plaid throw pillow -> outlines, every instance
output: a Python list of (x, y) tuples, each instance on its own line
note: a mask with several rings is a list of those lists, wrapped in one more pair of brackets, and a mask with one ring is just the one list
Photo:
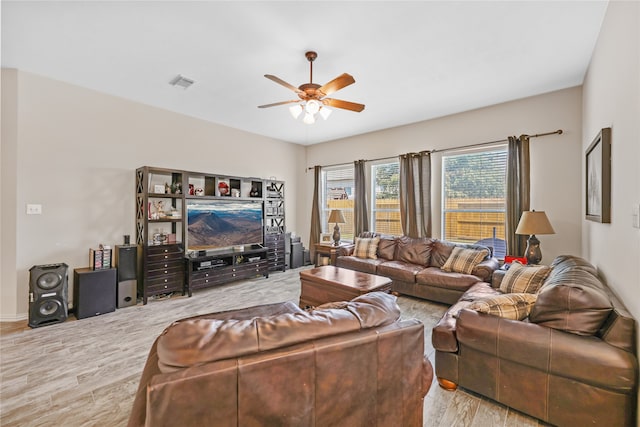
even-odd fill
[(500, 290), (505, 293), (536, 293), (545, 281), (551, 271), (551, 268), (547, 266), (525, 266), (517, 262), (513, 262), (507, 271), (500, 285)]
[(528, 293), (511, 293), (507, 294), (494, 296), (479, 299), (470, 304), (467, 308), (480, 312), (509, 319), (518, 320), (523, 320), (528, 316), (537, 298), (537, 295)]
[(476, 265), (478, 265), (482, 260), (488, 256), (489, 252), (486, 250), (480, 250), (468, 249), (460, 247), (455, 247), (451, 253), (451, 254), (441, 269), (448, 272), (456, 272), (464, 274), (471, 274)]
[(378, 236), (373, 238), (355, 238), (355, 246), (353, 254), (355, 257), (362, 258), (377, 259), (377, 250), (380, 239)]

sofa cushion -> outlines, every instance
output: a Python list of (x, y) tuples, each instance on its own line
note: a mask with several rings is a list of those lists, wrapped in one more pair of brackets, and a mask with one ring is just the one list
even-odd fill
[(506, 272), (500, 284), (500, 290), (505, 293), (536, 293), (543, 284), (545, 280), (551, 272), (551, 267), (545, 266), (535, 266), (529, 265), (525, 266), (518, 262), (513, 262), (510, 268)]
[(486, 250), (488, 255), (487, 258), (490, 258), (491, 250), (487, 246), (472, 244), (468, 244), (456, 243), (442, 240), (434, 239), (431, 246), (432, 247), (430, 263), (430, 266), (441, 268), (449, 258), (454, 248), (459, 247), (478, 250)]
[(377, 237), (371, 238), (355, 238), (355, 247), (353, 252), (353, 256), (360, 258), (377, 259), (377, 254), (378, 244), (381, 238)]
[(397, 239), (397, 255), (395, 259), (409, 264), (413, 264), (425, 266), (428, 266), (430, 262), (431, 246), (433, 239), (427, 238), (412, 238), (405, 236), (403, 236)]
[(354, 256), (338, 256), (336, 259), (336, 266), (339, 267), (366, 273), (372, 274), (376, 274), (377, 266), (386, 261), (380, 258), (376, 259), (372, 259), (358, 258)]
[(412, 264), (401, 261), (386, 261), (378, 265), (376, 274), (387, 277), (393, 280), (397, 280), (410, 283), (414, 283), (416, 274), (423, 270), (425, 266)]
[(464, 292), (480, 280), (474, 275), (451, 272), (447, 272), (435, 267), (429, 267), (420, 271), (415, 278), (417, 284), (433, 286), (441, 288), (457, 290)]
[(536, 300), (536, 295), (531, 293), (508, 293), (505, 294), (481, 298), (472, 302), (467, 308), (476, 311), (509, 319), (518, 320), (523, 320), (528, 316), (531, 309)]
[(397, 239), (392, 236), (386, 236), (382, 235), (384, 236), (380, 236), (380, 240), (378, 244), (378, 257), (387, 260), (393, 260), (395, 257), (397, 245)]
[(488, 256), (489, 251), (469, 249), (459, 247), (455, 247), (446, 262), (442, 267), (442, 270), (449, 272), (455, 272), (465, 274), (471, 274), (475, 266)]
[(206, 318), (199, 318), (175, 322), (166, 329), (158, 339), (157, 348), (159, 369), (163, 372), (171, 372), (179, 369), (220, 360), (237, 357), (291, 345), (327, 336), (390, 324), (399, 319), (400, 310), (393, 295), (381, 292), (372, 292), (355, 298), (340, 309), (318, 309), (242, 320), (228, 319), (222, 320)]
[[(595, 335), (611, 313), (613, 307), (603, 284), (597, 276), (595, 269), (583, 260), (577, 262), (574, 257), (566, 257), (564, 261), (553, 264), (553, 271), (539, 291), (537, 300), (528, 318), (532, 322), (556, 329), (580, 335)], [(567, 267), (568, 262), (571, 268)]]

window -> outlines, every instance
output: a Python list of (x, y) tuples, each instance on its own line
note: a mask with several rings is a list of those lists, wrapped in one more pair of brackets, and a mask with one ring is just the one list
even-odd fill
[(399, 161), (374, 164), (371, 167), (371, 201), (371, 230), (379, 233), (395, 235), (402, 235), (400, 216), (399, 189)]
[(353, 165), (336, 167), (327, 167), (322, 169), (322, 202), (321, 221), (323, 225), (323, 232), (333, 232), (334, 224), (328, 224), (329, 213), (333, 209), (340, 209), (345, 217), (346, 224), (338, 224), (340, 228), (341, 240), (353, 240), (354, 236), (354, 204), (355, 188), (354, 169)]
[(443, 188), (442, 205), (442, 235), (445, 240), (467, 243), (478, 243), (493, 247), (495, 257), (502, 258), (505, 254), (505, 208), (507, 148), (504, 145), (488, 149), (460, 154), (444, 155), (442, 159)]

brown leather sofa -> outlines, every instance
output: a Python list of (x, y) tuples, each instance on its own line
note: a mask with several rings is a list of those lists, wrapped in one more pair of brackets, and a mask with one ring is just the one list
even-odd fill
[[(491, 250), (485, 246), (456, 243), (430, 238), (412, 238), (405, 236), (397, 237), (368, 232), (359, 234), (360, 238), (380, 237), (376, 259), (356, 257), (352, 252), (336, 257), (336, 266), (392, 278), (392, 290), (399, 293), (453, 305), (471, 286), (479, 281), (490, 282), (493, 273), (499, 266), (498, 260), (491, 256)], [(445, 264), (455, 247), (483, 250), (487, 252), (487, 257), (475, 266), (471, 274), (444, 271), (440, 268)]]
[(423, 400), (433, 379), (432, 367), (424, 355), (424, 325), (416, 320), (401, 320), (395, 296), (375, 291), (348, 302), (332, 303), (306, 312), (291, 302), (266, 305), (194, 317), (175, 322), (158, 337), (153, 345), (144, 368), (129, 420), (128, 426), (333, 426), (337, 425), (422, 426)]
[(493, 286), (486, 283), (476, 283), (448, 311), (432, 331), (432, 342), (436, 352), (436, 374), (440, 383), (446, 388), (461, 386), (549, 423), (560, 426), (636, 426), (638, 382), (638, 365), (636, 335), (636, 322), (623, 305), (599, 278), (596, 269), (582, 258), (561, 255), (552, 262), (553, 269), (538, 292), (528, 317), (523, 320), (513, 320), (468, 309), (469, 305), (485, 297), (499, 294), (500, 282), (504, 277), (504, 272), (495, 272)]

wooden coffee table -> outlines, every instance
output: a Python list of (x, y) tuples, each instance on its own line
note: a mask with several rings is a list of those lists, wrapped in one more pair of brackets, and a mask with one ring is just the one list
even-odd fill
[(376, 291), (391, 292), (391, 279), (385, 277), (332, 266), (322, 266), (300, 272), (301, 286), (300, 306), (304, 308), (309, 306), (314, 307), (329, 302), (344, 301), (348, 301), (360, 295)]

